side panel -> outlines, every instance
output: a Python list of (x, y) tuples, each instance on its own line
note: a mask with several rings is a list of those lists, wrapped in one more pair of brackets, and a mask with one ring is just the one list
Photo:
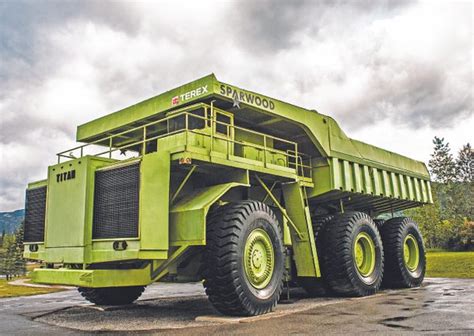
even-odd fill
[(85, 247), (91, 244), (90, 240), (92, 227), (92, 212), (94, 173), (97, 168), (110, 164), (113, 160), (98, 158), (85, 157), (48, 167), (48, 187), (45, 234), (45, 249), (44, 258), (46, 262), (58, 262), (81, 263), (89, 259)]
[(315, 277), (320, 277), (320, 272), (310, 215), (308, 207), (305, 204), (301, 188), (296, 181), (292, 183), (286, 183), (282, 185), (285, 202), (285, 207), (289, 216), (303, 236), (303, 239), (299, 239), (292, 229), (292, 237), (294, 257), (298, 276)]
[[(421, 203), (431, 203), (432, 201), (429, 181), (395, 172), (376, 168), (369, 165), (365, 165), (336, 158), (331, 158), (328, 165), (317, 165), (313, 168), (314, 172), (313, 175), (316, 187), (309, 191), (309, 197), (315, 197), (334, 190), (338, 190), (342, 192), (356, 193), (407, 201), (417, 206)], [(330, 179), (331, 183), (326, 180)]]
[(141, 163), (140, 198), (139, 220), (140, 236), (140, 250), (168, 250), (169, 240), (169, 198), (170, 176), (170, 154), (166, 151), (159, 151), (144, 156)]

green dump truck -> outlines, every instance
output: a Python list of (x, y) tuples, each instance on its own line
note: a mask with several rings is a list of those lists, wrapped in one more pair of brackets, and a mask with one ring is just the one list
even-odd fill
[[(286, 284), (301, 286), (311, 295), (364, 296), (374, 294), (381, 287), (416, 287), (423, 281), (426, 263), (422, 238), (416, 224), (409, 218), (393, 216), (393, 212), (432, 203), (428, 170), (423, 163), (349, 138), (331, 117), (218, 81), (214, 74), (202, 78), (134, 105), (79, 126), (76, 139), (81, 145), (57, 154), (58, 163), (48, 167), (47, 179), (29, 184), (26, 192), (25, 245), (24, 258), (40, 261), (43, 266), (32, 273), (33, 282), (77, 286), (81, 294), (92, 303), (108, 305), (128, 304), (137, 299), (147, 285), (157, 281), (191, 282), (202, 281), (210, 301), (219, 312), (231, 315), (256, 315), (269, 312), (275, 307)], [(382, 214), (392, 214), (385, 222), (375, 218)]]

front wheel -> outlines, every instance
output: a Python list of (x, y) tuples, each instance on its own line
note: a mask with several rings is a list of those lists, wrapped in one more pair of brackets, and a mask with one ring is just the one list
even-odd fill
[(386, 256), (386, 269), (383, 281), (383, 286), (389, 288), (408, 288), (420, 286), (424, 278), (426, 267), (425, 251), (422, 237), (415, 222), (411, 219), (406, 217), (397, 217), (386, 221), (381, 230), (381, 234)]
[(228, 204), (216, 209), (208, 216), (207, 229), (207, 240), (205, 254), (204, 286), (210, 301), (217, 310), (224, 314), (249, 316), (267, 313), (275, 307), (282, 291), (284, 270), (284, 258), (282, 236), (276, 217), (268, 206), (263, 203), (255, 201), (243, 201)]
[(115, 287), (93, 288), (79, 287), (78, 290), (83, 297), (90, 302), (99, 305), (123, 305), (130, 304), (140, 297), (143, 292), (145, 288), (144, 286), (130, 286), (126, 287)]

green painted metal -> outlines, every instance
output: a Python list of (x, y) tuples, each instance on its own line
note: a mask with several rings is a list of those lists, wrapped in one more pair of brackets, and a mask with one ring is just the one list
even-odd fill
[(173, 195), (171, 199), (171, 203), (175, 202), (174, 201), (177, 197), (188, 180), (189, 179), (196, 168), (198, 166), (194, 165), (193, 165), (182, 181)]
[(159, 151), (142, 157), (140, 168), (141, 172), (140, 179), (140, 199), (139, 216), (140, 250), (156, 250), (167, 251), (169, 247), (169, 219), (167, 215), (169, 211), (170, 175), (170, 153), (166, 151)]
[[(298, 276), (318, 277), (320, 272), (310, 215), (310, 207), (331, 202), (341, 208), (365, 209), (375, 212), (393, 211), (433, 202), (428, 172), (423, 163), (349, 138), (331, 117), (218, 81), (214, 75), (209, 75), (124, 109), (82, 125), (77, 128), (77, 140), (86, 144), (58, 154), (58, 164), (49, 167), (47, 180), (29, 184), (28, 189), (47, 185), (47, 211), (45, 244), (39, 244), (36, 252), (29, 251), (29, 244), (25, 245), (25, 257), (52, 263), (76, 264), (75, 268), (43, 269), (34, 272), (34, 281), (92, 287), (138, 285), (147, 284), (177, 270), (178, 264), (194, 247), (206, 245), (206, 214), (214, 203), (244, 199), (257, 189), (258, 198), (277, 208), (281, 213), (284, 244), (292, 249)], [(139, 236), (125, 239), (106, 239), (92, 240), (92, 214), (95, 172), (99, 169), (111, 169), (140, 160), (140, 187)], [(265, 287), (272, 266), (270, 246), (263, 233), (255, 232), (244, 252), (246, 273), (255, 289)], [(360, 275), (365, 276), (372, 274), (375, 257), (370, 237), (362, 235), (357, 238), (354, 253)], [(87, 269), (94, 264), (145, 259), (146, 267), (130, 270), (107, 270)], [(419, 261), (416, 242), (410, 238), (404, 244), (405, 264), (411, 270)], [(118, 240), (126, 240), (128, 248), (124, 250), (113, 250), (113, 243)], [(56, 176), (73, 170), (76, 178), (62, 180)], [(118, 161), (125, 150), (137, 157)], [(104, 147), (91, 155), (84, 155), (97, 145)], [(271, 182), (270, 189), (262, 180)], [(249, 180), (250, 172), (256, 179)], [(75, 269), (81, 264), (83, 270)]]
[(31, 278), (33, 282), (38, 283), (68, 285), (83, 287), (89, 287), (96, 288), (105, 287), (142, 286), (147, 285), (152, 282), (151, 277), (151, 272), (150, 266), (140, 269), (136, 269), (122, 270), (118, 269), (90, 270), (81, 270), (65, 268), (53, 269), (42, 268), (33, 270)]
[(360, 232), (356, 237), (354, 243), (353, 252), (356, 268), (360, 275), (365, 278), (370, 276), (374, 272), (375, 268), (376, 260), (375, 245), (372, 238), (365, 232)]
[(41, 187), (47, 186), (48, 182), (48, 180), (46, 179), (44, 180), (42, 180), (28, 183), (27, 189), (33, 189)]
[(420, 259), (420, 255), (418, 243), (416, 239), (413, 235), (410, 234), (405, 237), (404, 242), (403, 249), (404, 261), (405, 265), (410, 272), (414, 272), (418, 268)]
[[(91, 261), (90, 248), (92, 232), (92, 216), (94, 173), (96, 169), (110, 164), (113, 160), (86, 156), (69, 162), (50, 166), (48, 170), (47, 201), (47, 207), (45, 227), (45, 250), (43, 257), (46, 262), (53, 263), (81, 263)], [(74, 171), (74, 178), (68, 179), (62, 179), (63, 174), (67, 175)]]
[(272, 192), (261, 179), (258, 175), (255, 175), (255, 176), (257, 180), (265, 191), (266, 191), (266, 196), (269, 196), (272, 200), (274, 204), (278, 207), (282, 214), (290, 225), (294, 232), (298, 240), (303, 240), (305, 239), (305, 235), (301, 232), (297, 225), (296, 225), (288, 214), (286, 210), (280, 203), (272, 193)]
[(305, 203), (304, 198), (303, 190), (297, 182), (287, 183), (282, 185), (282, 189), (285, 202), (285, 206), (289, 216), (295, 224), (303, 238), (299, 238), (294, 231), (291, 231), (292, 235), (293, 251), (298, 276), (315, 277), (320, 277), (320, 271), (313, 231), (309, 210)]
[(205, 245), (206, 241), (206, 216), (210, 206), (216, 202), (220, 198), (231, 189), (240, 186), (249, 187), (249, 183), (233, 182), (220, 184), (203, 188), (199, 188), (188, 194), (172, 206), (170, 213), (170, 240), (172, 246), (189, 245)]
[(273, 275), (275, 263), (275, 258), (273, 246), (271, 240), (266, 232), (261, 229), (255, 229), (248, 236), (245, 244), (243, 258), (244, 268), (246, 276), (251, 285), (257, 289), (263, 289), (268, 285)]
[[(201, 101), (211, 96), (225, 100), (237, 100), (242, 108), (252, 109), (257, 113), (272, 115), (274, 123), (283, 120), (299, 126), (327, 160), (325, 164), (317, 165), (312, 171), (316, 176), (312, 177), (316, 187), (307, 193), (310, 198), (323, 196), (332, 191), (339, 191), (371, 195), (378, 197), (392, 198), (419, 203), (432, 203), (428, 171), (423, 163), (349, 138), (332, 118), (314, 111), (302, 108), (218, 81), (214, 75), (210, 75), (130, 107), (78, 127), (77, 137), (79, 141), (89, 142), (111, 131), (119, 130), (127, 125), (140, 119), (163, 116), (170, 110), (184, 104)], [(241, 157), (255, 161), (260, 155), (254, 147), (235, 150), (240, 156), (228, 158), (232, 161), (242, 161)], [(203, 87), (207, 87), (198, 94), (188, 95), (188, 99), (182, 99), (174, 106), (172, 98)], [(269, 158), (272, 163), (285, 162), (285, 157)], [(241, 141), (247, 141), (244, 136)]]
[[(353, 162), (379, 164), (388, 170), (397, 169), (411, 175), (417, 175), (421, 178), (429, 179), (429, 174), (424, 164), (397, 154), (348, 138), (336, 122), (330, 117), (311, 110), (304, 109), (266, 96), (249, 91), (221, 82), (212, 74), (127, 108), (85, 124), (78, 127), (77, 140), (86, 142), (93, 138), (127, 125), (138, 120), (165, 113), (174, 107), (187, 103), (198, 101), (211, 95), (231, 100), (236, 98), (240, 100), (239, 105), (252, 107), (262, 113), (266, 113), (295, 123), (302, 127), (312, 138), (316, 146), (320, 149), (324, 156), (334, 157)], [(180, 100), (178, 105), (173, 105), (172, 98), (206, 86), (206, 91), (185, 100)]]
[(309, 197), (315, 197), (329, 192), (333, 190), (338, 190), (345, 192), (410, 201), (421, 203), (432, 203), (432, 197), (431, 193), (430, 182), (422, 178), (401, 173), (395, 172), (400, 170), (394, 169), (392, 171), (385, 169), (379, 169), (380, 165), (361, 164), (337, 158), (331, 158), (327, 164), (315, 164), (314, 175), (314, 180), (321, 183), (315, 183), (315, 188), (311, 189), (309, 193)]

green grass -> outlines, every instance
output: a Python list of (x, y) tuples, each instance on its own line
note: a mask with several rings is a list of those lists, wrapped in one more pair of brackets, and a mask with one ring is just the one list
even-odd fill
[[(450, 252), (434, 250), (431, 250), (426, 252), (427, 260), (427, 268), (426, 277), (432, 277), (455, 278), (474, 278), (474, 252)], [(0, 279), (0, 298), (44, 294), (64, 290), (60, 288), (41, 288), (10, 285), (5, 279)], [(32, 268), (36, 265), (33, 265), (28, 268)]]
[(43, 288), (23, 286), (11, 285), (4, 279), (0, 279), (0, 298), (32, 295), (45, 294), (65, 290), (60, 288)]
[(455, 252), (433, 251), (429, 251), (426, 253), (427, 261), (427, 269), (426, 276), (429, 277), (458, 278), (474, 278), (474, 252)]

